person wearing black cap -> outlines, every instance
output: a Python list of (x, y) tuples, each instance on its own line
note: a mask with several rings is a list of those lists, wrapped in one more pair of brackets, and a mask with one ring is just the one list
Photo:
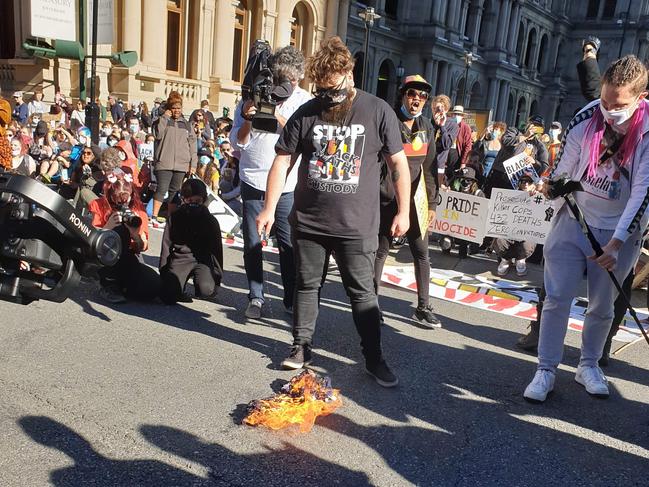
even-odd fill
[(577, 70), (580, 83), (581, 92), (585, 99), (589, 102), (599, 98), (600, 94), (600, 81), (601, 75), (597, 59), (597, 55), (601, 46), (601, 42), (599, 38), (593, 36), (589, 36), (582, 42), (582, 47), (583, 57), (582, 61), (577, 64)]
[(509, 127), (501, 139), (501, 143), (502, 147), (495, 159), (490, 173), (485, 183), (485, 194), (490, 198), (492, 188), (500, 188), (513, 189), (504, 167), (503, 162), (525, 151), (529, 157), (534, 161), (533, 164), (538, 175), (544, 174), (548, 166), (548, 151), (544, 143), (539, 139), (539, 135), (543, 133), (545, 123), (543, 118), (537, 115), (531, 115), (527, 121), (524, 132), (521, 132), (514, 127)]
[[(433, 135), (433, 129), (431, 121), (422, 115), (422, 111), (430, 95), (432, 87), (421, 75), (412, 75), (405, 78), (399, 90), (401, 97), (399, 106), (396, 110), (400, 123), (401, 137), (409, 165), (411, 183), (410, 204), (410, 227), (406, 234), (414, 262), (415, 276), (417, 284), (418, 302), (413, 318), (425, 326), (431, 328), (441, 327), (441, 323), (429, 302), (430, 265), (428, 249), (428, 234), (421, 235), (414, 200), (415, 195), (420, 179), (424, 178), (426, 192), (428, 203), (427, 227), (433, 221), (437, 197), (437, 184), (434, 172), (436, 150)], [(386, 162), (384, 160), (381, 177), (381, 205), (378, 248), (375, 261), (375, 287), (378, 295), (384, 263), (389, 252), (391, 239), (390, 229), (398, 208), (394, 189)]]
[(180, 191), (182, 204), (170, 217), (164, 230), (160, 262), (160, 272), (162, 283), (160, 297), (167, 304), (174, 304), (179, 301), (187, 302), (192, 300), (184, 292), (185, 285), (189, 278), (193, 279), (196, 295), (202, 297), (211, 297), (215, 295), (220, 285), (223, 272), (223, 254), (220, 225), (205, 205), (207, 201), (207, 187), (200, 179), (193, 178), (184, 182)]

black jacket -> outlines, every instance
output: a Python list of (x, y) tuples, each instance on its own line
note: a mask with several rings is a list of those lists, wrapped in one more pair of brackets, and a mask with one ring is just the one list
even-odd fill
[(577, 64), (577, 70), (582, 94), (587, 101), (590, 102), (600, 97), (600, 78), (601, 78), (599, 66), (597, 60), (589, 57), (588, 59), (584, 60)]
[(164, 272), (174, 255), (180, 254), (184, 256), (191, 255), (196, 259), (197, 263), (204, 264), (213, 269), (219, 283), (223, 272), (223, 251), (220, 226), (217, 220), (204, 205), (191, 205), (183, 204), (168, 219), (164, 232), (159, 266), (161, 272)]
[[(501, 141), (501, 149), (496, 157), (490, 174), (489, 179), (500, 179), (503, 175), (506, 179), (506, 173), (503, 164), (503, 162), (510, 158), (523, 152), (526, 148), (528, 143), (533, 146), (533, 152), (532, 156), (536, 162), (535, 167), (536, 171), (540, 175), (547, 169), (549, 162), (549, 157), (547, 149), (543, 143), (536, 137), (520, 142), (518, 138), (521, 134), (515, 127), (509, 127), (502, 136)], [(500, 187), (495, 185), (493, 187)]]

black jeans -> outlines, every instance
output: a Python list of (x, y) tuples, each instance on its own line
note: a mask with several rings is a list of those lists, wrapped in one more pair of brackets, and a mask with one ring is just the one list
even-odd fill
[[(422, 308), (428, 306), (430, 298), (429, 294), (430, 276), (430, 265), (428, 249), (428, 242), (421, 237), (418, 228), (415, 232), (407, 231), (408, 244), (414, 261), (415, 281), (416, 279), (418, 298), (418, 307)], [(378, 296), (384, 264), (389, 253), (391, 237), (384, 234), (380, 234), (374, 267), (375, 277), (375, 289)]]
[(172, 201), (175, 195), (180, 189), (184, 179), (186, 172), (181, 171), (163, 170), (156, 170), (155, 173), (157, 185), (157, 188), (154, 195), (154, 201), (163, 202), (165, 198), (165, 195), (168, 191), (168, 201)]
[(303, 233), (294, 230), (292, 234), (296, 268), (296, 279), (294, 303), (293, 334), (295, 345), (311, 345), (318, 313), (318, 303), (319, 293), (326, 270), (326, 265), (331, 253), (335, 253), (337, 263), (345, 290), (350, 299), (353, 319), (361, 341), (362, 351), (368, 365), (374, 365), (382, 359), (380, 332), (380, 312), (374, 286), (374, 264), (377, 247), (377, 238), (359, 239), (348, 239)]
[(141, 301), (149, 301), (154, 299), (158, 296), (160, 288), (160, 276), (155, 270), (141, 262), (140, 256), (135, 254), (128, 246), (129, 240), (128, 233), (123, 224), (114, 229), (122, 239), (122, 252), (119, 260), (113, 267), (101, 267), (98, 271), (101, 286), (110, 286), (121, 292), (128, 298)]
[(213, 296), (219, 285), (221, 276), (215, 268), (204, 263), (199, 262), (192, 254), (179, 254), (173, 254), (166, 269), (161, 272), (161, 279), (162, 285), (160, 296), (163, 302), (167, 304), (174, 304), (179, 300), (183, 293), (187, 280), (192, 277), (197, 297), (208, 297)]

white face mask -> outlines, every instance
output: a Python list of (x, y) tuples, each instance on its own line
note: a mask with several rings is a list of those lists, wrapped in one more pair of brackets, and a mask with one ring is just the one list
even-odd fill
[(463, 119), (463, 117), (461, 116), (455, 116), (455, 121), (459, 124)]
[(11, 152), (13, 157), (16, 157), (20, 155), (21, 151), (21, 149), (19, 148), (13, 148)]
[(130, 125), (130, 128), (131, 132), (136, 133), (139, 131), (139, 125)]
[(561, 130), (559, 129), (550, 129), (549, 134), (553, 139), (557, 139), (559, 137)]
[(600, 102), (600, 109), (607, 123), (613, 127), (618, 127), (622, 125), (626, 122), (631, 119), (638, 105), (637, 101), (630, 106), (624, 109), (610, 111), (605, 109)]
[(86, 145), (87, 139), (85, 136), (80, 136), (79, 139), (79, 143), (82, 145)]

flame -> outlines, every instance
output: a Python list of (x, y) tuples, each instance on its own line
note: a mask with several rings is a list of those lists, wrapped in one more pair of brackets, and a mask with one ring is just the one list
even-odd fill
[(311, 430), (317, 416), (326, 416), (342, 405), (342, 401), (339, 390), (331, 388), (329, 377), (319, 377), (310, 370), (305, 370), (290, 380), (291, 381), (282, 387), (282, 392), (266, 399), (252, 401), (248, 406), (248, 414), (242, 422), (251, 426), (262, 425), (273, 430), (278, 430), (295, 424), (303, 434)]

